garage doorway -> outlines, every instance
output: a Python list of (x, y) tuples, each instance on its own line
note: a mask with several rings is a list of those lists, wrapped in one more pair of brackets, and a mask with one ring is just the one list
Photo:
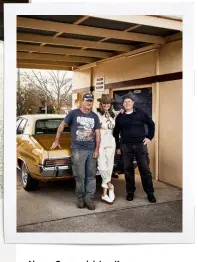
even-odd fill
[[(140, 108), (146, 112), (152, 119), (152, 88), (150, 87), (146, 87), (148, 88), (131, 89), (125, 90), (113, 91), (113, 96), (115, 100), (114, 108), (117, 112), (118, 111), (122, 108), (122, 102), (123, 98), (125, 95), (129, 95), (134, 98), (135, 103), (134, 104), (135, 107)], [(148, 134), (148, 128), (146, 124), (145, 127), (146, 134)]]
[[(119, 111), (122, 107), (122, 101), (124, 96), (126, 95), (130, 95), (134, 98), (135, 102), (135, 106), (144, 110), (152, 119), (156, 113), (155, 110), (155, 104), (153, 104), (155, 100), (155, 90), (153, 90), (153, 87), (148, 87), (150, 86), (142, 87), (142, 86), (138, 88), (131, 87), (133, 88), (128, 88), (124, 90), (115, 90), (117, 89), (112, 90), (112, 95), (116, 102), (115, 101), (114, 107), (117, 112), (117, 110)], [(155, 140), (150, 144), (148, 145), (150, 164), (150, 168), (154, 179), (158, 178), (157, 177), (156, 172), (156, 164), (155, 145)], [(148, 133), (148, 128), (146, 124), (145, 126), (145, 130), (146, 136)], [(139, 171), (140, 170), (136, 169), (135, 173), (139, 175)]]
[(143, 110), (151, 117), (152, 117), (152, 88), (150, 87), (146, 88), (133, 89), (125, 90), (113, 91), (113, 96), (115, 100), (115, 105), (114, 107), (116, 111), (119, 111), (122, 107), (122, 100), (125, 95), (131, 95), (134, 99), (135, 103), (134, 106)]

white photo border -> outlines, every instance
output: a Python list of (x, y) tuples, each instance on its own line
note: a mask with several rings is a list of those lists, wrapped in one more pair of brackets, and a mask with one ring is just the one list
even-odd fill
[[(124, 5), (121, 3), (33, 3), (29, 4), (6, 4), (4, 10), (4, 26), (5, 30), (4, 35), (4, 237), (6, 243), (30, 243), (63, 244), (138, 244), (143, 243), (147, 244), (164, 243), (194, 243), (194, 203), (195, 181), (194, 167), (196, 162), (195, 155), (195, 146), (194, 142), (195, 136), (195, 125), (194, 121), (195, 117), (194, 77), (193, 50), (193, 3), (125, 3)], [(178, 15), (183, 16), (183, 117), (183, 214), (183, 232), (179, 233), (85, 233), (20, 233), (16, 232), (17, 225), (16, 224), (17, 219), (16, 214), (16, 135), (15, 127), (16, 119), (16, 82), (17, 78), (16, 57), (16, 21), (17, 15), (34, 15), (42, 15), (90, 15), (94, 16), (105, 15)]]

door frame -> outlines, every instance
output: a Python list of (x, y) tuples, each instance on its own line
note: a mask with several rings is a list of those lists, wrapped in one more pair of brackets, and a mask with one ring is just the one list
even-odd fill
[(113, 93), (116, 91), (128, 90), (135, 89), (152, 88), (152, 118), (155, 123), (155, 136), (153, 140), (154, 144), (153, 146), (154, 160), (153, 177), (154, 180), (159, 180), (159, 85), (155, 84), (157, 83), (151, 83), (153, 84), (141, 85), (132, 86), (121, 88), (110, 89), (109, 92), (111, 96), (112, 97), (113, 97)]

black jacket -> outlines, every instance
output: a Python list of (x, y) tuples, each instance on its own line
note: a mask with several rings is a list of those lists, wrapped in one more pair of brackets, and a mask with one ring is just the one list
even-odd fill
[[(117, 116), (116, 121), (115, 127), (113, 131), (113, 134), (115, 138), (116, 142), (116, 149), (120, 149), (120, 142), (124, 144), (129, 143), (138, 143), (143, 142), (144, 138), (146, 137), (152, 140), (154, 136), (155, 130), (155, 125), (153, 121), (143, 110), (138, 108), (133, 108), (133, 113), (129, 114), (123, 113), (122, 115), (121, 113)], [(145, 125), (149, 126), (148, 127), (148, 134), (146, 134)]]

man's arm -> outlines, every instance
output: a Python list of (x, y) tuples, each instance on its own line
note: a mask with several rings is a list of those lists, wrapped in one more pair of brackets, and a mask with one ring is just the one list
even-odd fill
[(113, 130), (113, 135), (115, 138), (116, 145), (116, 149), (120, 149), (120, 138), (119, 140), (120, 131), (119, 116), (116, 118), (115, 125), (115, 126)]
[(73, 111), (70, 111), (65, 117), (64, 119), (59, 126), (57, 130), (57, 132), (55, 140), (53, 144), (52, 145), (51, 149), (55, 149), (58, 145), (60, 148), (59, 139), (60, 141), (60, 136), (61, 136), (64, 130), (64, 128), (72, 123), (73, 113)]
[(152, 140), (154, 136), (155, 132), (155, 124), (153, 120), (145, 113), (144, 117), (144, 121), (145, 123), (148, 127), (148, 135), (145, 137), (148, 138), (150, 140)]
[(100, 142), (101, 142), (100, 127), (101, 127), (98, 115), (96, 113), (95, 122), (95, 126), (94, 126), (96, 138), (96, 144), (94, 154), (94, 156), (92, 157), (97, 158), (99, 154)]
[(95, 131), (96, 137), (96, 145), (94, 153), (94, 158), (97, 158), (99, 154), (99, 150), (101, 141), (101, 138), (100, 129), (96, 129)]
[(63, 120), (59, 126), (57, 130), (57, 132), (55, 140), (53, 144), (52, 145), (51, 149), (54, 149), (58, 146), (61, 148), (59, 143), (60, 137), (61, 136), (63, 132), (65, 127), (69, 125)]

